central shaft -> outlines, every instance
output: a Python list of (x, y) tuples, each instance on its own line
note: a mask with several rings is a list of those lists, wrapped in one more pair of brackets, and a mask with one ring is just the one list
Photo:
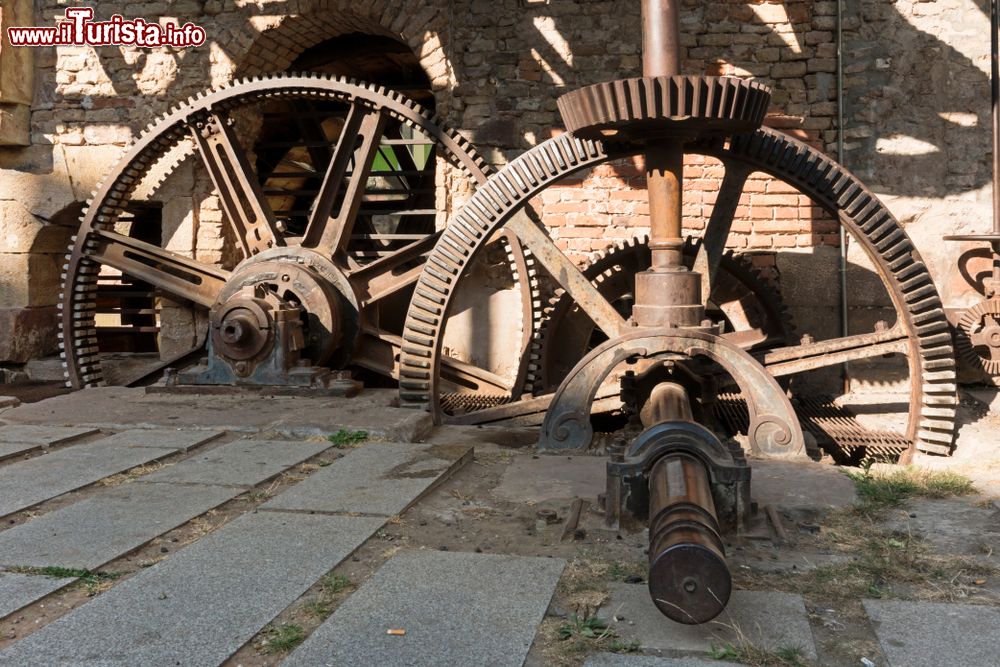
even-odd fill
[[(663, 269), (679, 266), (682, 262), (683, 147), (681, 143), (660, 141), (648, 147), (645, 157), (648, 196), (650, 207), (652, 267)], [(642, 7), (643, 39), (643, 77), (668, 77), (680, 74), (679, 24), (675, 0), (643, 0)]]
[[(651, 327), (691, 327), (700, 325), (704, 312), (701, 302), (700, 275), (687, 270), (683, 263), (683, 140), (679, 138), (663, 139), (650, 140), (645, 153), (646, 174), (650, 214), (650, 245), (652, 261), (650, 270), (636, 275), (636, 303), (633, 312), (637, 325)], [(643, 42), (643, 77), (671, 77), (680, 74), (680, 59), (677, 5), (674, 0), (642, 0)]]

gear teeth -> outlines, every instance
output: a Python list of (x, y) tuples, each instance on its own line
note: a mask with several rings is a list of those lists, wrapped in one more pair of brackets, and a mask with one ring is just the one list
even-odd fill
[[(897, 221), (878, 199), (840, 165), (803, 143), (774, 130), (765, 128), (731, 137), (728, 144), (717, 138), (690, 145), (691, 152), (743, 164), (786, 182), (837, 216), (849, 217), (853, 236), (875, 255), (877, 268), (887, 288), (901, 297), (903, 279), (921, 287), (904, 299), (898, 316), (904, 323), (915, 354), (909, 355), (913, 406), (925, 405), (940, 398), (955, 395), (952, 354), (933, 321), (937, 314), (915, 326), (914, 317), (942, 307), (929, 275), (921, 282), (918, 275), (927, 273), (919, 255)], [(572, 173), (634, 152), (635, 148), (592, 141), (567, 133), (540, 144), (518, 157), (490, 179), (451, 220), (438, 246), (447, 238), (467, 250), (462, 257), (469, 257), (532, 195)], [(451, 295), (450, 288), (444, 287), (436, 294), (417, 288), (404, 326), (409, 327), (417, 317), (433, 320), (437, 330), (429, 345), (403, 350), (400, 360), (401, 377), (413, 376), (401, 390), (402, 403), (430, 408), (436, 421), (441, 421), (437, 377), (415, 377), (416, 369), (439, 363), (443, 320)], [(948, 451), (954, 433), (954, 415), (948, 407), (935, 410), (933, 420), (911, 407), (908, 430), (918, 449), (938, 453)], [(539, 348), (529, 351), (531, 373), (538, 377), (537, 359), (545, 359)], [(780, 308), (782, 320), (787, 317), (788, 309)], [(550, 316), (553, 303), (550, 299), (546, 313)], [(460, 275), (468, 264), (463, 258)]]

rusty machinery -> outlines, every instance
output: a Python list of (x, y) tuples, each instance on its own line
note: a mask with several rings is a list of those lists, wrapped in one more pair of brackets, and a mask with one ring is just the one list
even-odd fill
[[(412, 289), (439, 234), (435, 231), (440, 172), (446, 168), (454, 188), (464, 181), (466, 190), (486, 180), (488, 167), (468, 142), (410, 99), (382, 87), (318, 75), (274, 75), (245, 81), (199, 96), (170, 111), (149, 128), (95, 192), (67, 258), (62, 295), (62, 350), (69, 385), (127, 384), (176, 365), (167, 382), (180, 386), (232, 385), (320, 389), (349, 393), (357, 389), (348, 367), (381, 379), (396, 377), (403, 317)], [(163, 183), (180, 177), (185, 164), (211, 184), (202, 196), (214, 196), (228, 229), (214, 246), (223, 248), (222, 264), (191, 257), (170, 246), (173, 229), (148, 231), (149, 222), (135, 213)], [(498, 281), (523, 291), (523, 303), (533, 304), (532, 266), (510, 234), (500, 234), (494, 241), (491, 265), (502, 264)], [(445, 361), (447, 381), (487, 394), (507, 388), (495, 375), (455, 358)], [(163, 205), (180, 204), (183, 217), (209, 220), (219, 212), (201, 210), (195, 199), (181, 199)], [(515, 353), (527, 347), (536, 311), (524, 308), (523, 342)], [(167, 331), (172, 319), (187, 323), (178, 333)], [(204, 351), (208, 354), (199, 365), (184, 364)], [(175, 344), (168, 353), (163, 342), (172, 335)]]
[[(220, 384), (352, 393), (355, 379), (398, 381), (401, 404), (430, 410), (439, 423), (539, 425), (541, 450), (588, 448), (595, 439), (594, 416), (612, 412), (628, 419), (609, 452), (605, 514), (612, 525), (649, 525), (652, 594), (663, 613), (681, 622), (704, 622), (724, 608), (730, 586), (721, 533), (741, 529), (748, 522), (750, 469), (746, 457), (804, 457), (817, 430), (803, 430), (795, 410), (811, 405), (808, 395), (789, 400), (789, 381), (804, 373), (853, 361), (901, 356), (908, 372), (909, 403), (904, 427), (890, 439), (890, 451), (951, 452), (957, 392), (951, 335), (935, 286), (906, 232), (877, 198), (845, 168), (803, 143), (761, 125), (771, 96), (763, 85), (736, 78), (680, 75), (676, 5), (666, 0), (643, 0), (644, 76), (588, 86), (558, 100), (568, 132), (531, 148), (493, 176), (471, 146), (419, 106), (394, 91), (339, 78), (289, 74), (256, 78), (196, 97), (151, 125), (94, 194), (67, 258), (62, 300), (62, 345), (69, 385), (125, 384), (176, 365), (168, 381), (178, 387)], [(829, 339), (795, 338), (780, 296), (740, 257), (724, 249), (746, 181), (756, 171), (789, 184), (843, 226), (866, 255), (890, 299), (892, 314), (869, 332)], [(529, 202), (543, 190), (598, 165), (641, 155), (646, 161), (651, 234), (612, 248), (582, 269), (559, 250)], [(171, 247), (169, 230), (147, 231), (150, 201), (191, 159), (221, 211), (181, 199), (163, 205), (190, 206), (189, 215), (210, 222), (217, 212), (226, 225), (219, 261), (191, 257)], [(519, 361), (505, 369), (448, 339), (463, 289), (482, 288), (485, 279), (491, 292), (519, 295), (518, 326), (492, 325)], [(702, 241), (682, 237), (683, 164), (686, 155), (705, 156), (721, 162), (725, 173)], [(442, 230), (438, 198), (445, 187), (472, 194)], [(852, 425), (844, 437), (871, 437)], [(163, 341), (187, 339), (168, 353)]]
[[(746, 457), (805, 458), (813, 443), (803, 430), (781, 378), (850, 361), (900, 354), (908, 363), (910, 399), (905, 438), (912, 448), (933, 453), (950, 453), (956, 406), (956, 381), (951, 335), (937, 291), (915, 247), (884, 205), (846, 170), (809, 146), (762, 126), (770, 91), (757, 83), (731, 77), (680, 75), (677, 6), (670, 0), (643, 0), (643, 76), (589, 86), (564, 95), (557, 101), (568, 131), (527, 151), (482, 185), (442, 233), (416, 286), (404, 328), (399, 383), (403, 402), (430, 410), (440, 422), (541, 424), (539, 450), (580, 450), (594, 445), (594, 415), (615, 407), (629, 416), (629, 425), (609, 449), (604, 513), (611, 525), (646, 524), (649, 530), (650, 594), (661, 612), (679, 623), (702, 623), (720, 614), (732, 587), (721, 534), (744, 527), (749, 519), (750, 470)], [(722, 283), (726, 241), (746, 179), (756, 170), (788, 183), (841, 223), (868, 255), (895, 308), (895, 322), (878, 321), (871, 332), (817, 342), (809, 336), (792, 342), (774, 312), (747, 326), (732, 328), (709, 308)], [(456, 395), (442, 383), (443, 343), (455, 291), (485, 243), (502, 230), (511, 231), (558, 288), (525, 363), (534, 383), (499, 396)], [(636, 155), (644, 156), (650, 213), (648, 263), (607, 262), (605, 271), (582, 271), (558, 249), (528, 203), (544, 189), (593, 166)], [(685, 258), (682, 212), (684, 155), (706, 155), (721, 161), (726, 172), (702, 242)], [(747, 414), (739, 442), (722, 429), (713, 406), (735, 390)]]

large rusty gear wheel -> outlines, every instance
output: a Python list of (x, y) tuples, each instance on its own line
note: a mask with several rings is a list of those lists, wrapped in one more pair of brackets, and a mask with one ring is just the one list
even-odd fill
[(993, 378), (1000, 376), (1000, 299), (987, 299), (967, 309), (963, 312), (958, 324), (959, 330), (956, 340), (958, 351), (966, 362)]
[[(128, 339), (127, 350), (157, 353), (161, 328), (160, 304), (165, 296), (186, 306), (205, 325), (204, 309), (213, 308), (229, 284), (241, 281), (256, 268), (286, 262), (324, 265), (319, 282), (338, 286), (344, 303), (347, 339), (333, 354), (317, 323), (324, 318), (307, 311), (307, 354), (315, 361), (361, 368), (388, 378), (397, 374), (403, 311), (427, 254), (438, 239), (435, 170), (443, 159), (472, 189), (486, 180), (489, 168), (466, 140), (416, 103), (389, 89), (344, 78), (304, 74), (281, 74), (245, 80), (195, 96), (151, 124), (92, 195), (64, 267), (60, 325), (67, 384), (73, 388), (105, 384), (127, 384), (136, 374), (106, 372), (101, 361), (116, 349), (107, 341)], [(240, 263), (233, 271), (168, 250), (158, 232), (150, 236), (136, 210), (180, 165), (192, 158), (208, 173)], [(531, 261), (509, 235), (499, 238), (513, 284), (524, 291), (524, 302), (531, 304)], [(480, 391), (502, 392), (510, 388), (486, 372), (464, 373), (466, 365), (452, 359), (445, 374)], [(145, 364), (140, 375), (201, 350), (203, 335), (187, 353)], [(530, 340), (535, 310), (524, 311), (522, 351)], [(146, 342), (140, 347), (134, 340), (145, 334)]]
[[(747, 177), (756, 170), (790, 184), (843, 225), (873, 265), (896, 311), (896, 323), (869, 333), (769, 350), (757, 358), (774, 378), (858, 360), (898, 354), (905, 358), (909, 374), (910, 397), (905, 437), (921, 451), (948, 455), (953, 444), (957, 398), (954, 352), (942, 304), (928, 270), (902, 227), (876, 196), (844, 168), (816, 150), (777, 131), (764, 128), (753, 132), (687, 146), (685, 150), (721, 160), (726, 172), (706, 234), (715, 234), (708, 257), (723, 247)], [(629, 327), (625, 320), (550, 239), (545, 230), (519, 211), (532, 197), (565, 177), (601, 163), (642, 153), (642, 145), (587, 140), (568, 133), (540, 144), (514, 160), (479, 189), (467, 205), (453, 217), (429, 259), (436, 271), (422, 274), (408, 312), (400, 367), (400, 397), (404, 404), (429, 410), (439, 422), (448, 418), (441, 406), (442, 336), (448, 321), (451, 296), (483, 242), (501, 229), (513, 231), (545, 269), (609, 336), (618, 336)], [(519, 407), (545, 410), (546, 398), (532, 397), (503, 408), (497, 412), (515, 416)]]
[[(765, 279), (747, 256), (728, 249), (722, 257), (706, 313), (713, 322), (724, 322), (726, 335), (752, 350), (791, 344), (794, 327), (790, 314), (776, 286)], [(551, 299), (532, 347), (532, 360), (529, 366), (530, 391), (536, 395), (554, 391), (572, 367), (588, 352), (607, 338), (562, 289)], [(648, 237), (619, 242), (595, 254), (582, 272), (608, 301), (626, 318), (631, 315), (633, 277), (636, 272), (648, 269), (651, 263)], [(691, 269), (702, 245), (702, 238), (688, 237), (683, 250), (685, 264)]]

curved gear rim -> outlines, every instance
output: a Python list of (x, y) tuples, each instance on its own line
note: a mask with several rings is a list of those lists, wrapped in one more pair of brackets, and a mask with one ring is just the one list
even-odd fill
[(94, 294), (100, 265), (86, 255), (89, 229), (106, 229), (112, 226), (135, 188), (149, 171), (172, 149), (187, 137), (186, 120), (195, 114), (213, 109), (232, 109), (253, 98), (286, 96), (349, 101), (361, 100), (379, 105), (392, 117), (411, 126), (418, 127), (442, 145), (444, 157), (478, 183), (483, 183), (490, 172), (488, 164), (462, 135), (446, 126), (438, 117), (404, 96), (385, 87), (361, 82), (351, 78), (308, 73), (281, 73), (273, 75), (250, 77), (198, 94), (175, 106), (149, 124), (112, 170), (95, 189), (86, 203), (79, 230), (72, 239), (62, 271), (59, 300), (60, 350), (67, 387), (76, 388), (101, 385), (104, 381), (96, 335)]
[[(950, 454), (954, 438), (957, 392), (954, 349), (940, 298), (924, 263), (900, 224), (880, 201), (850, 172), (808, 145), (765, 127), (752, 133), (732, 137), (728, 147), (721, 140), (691, 147), (693, 152), (738, 161), (794, 185), (840, 219), (872, 259), (909, 334), (911, 395), (907, 436), (921, 451)], [(568, 134), (548, 140), (521, 155), (488, 181), (449, 224), (431, 255), (436, 256), (446, 281), (425, 272), (418, 281), (404, 329), (405, 344), (400, 361), (400, 397), (403, 404), (426, 409), (440, 422), (440, 408), (435, 384), (440, 360), (440, 342), (453, 286), (485, 237), (506, 222), (508, 216), (526, 200), (566, 175), (636, 151), (635, 147), (614, 147)], [(462, 252), (440, 252), (447, 245)]]

